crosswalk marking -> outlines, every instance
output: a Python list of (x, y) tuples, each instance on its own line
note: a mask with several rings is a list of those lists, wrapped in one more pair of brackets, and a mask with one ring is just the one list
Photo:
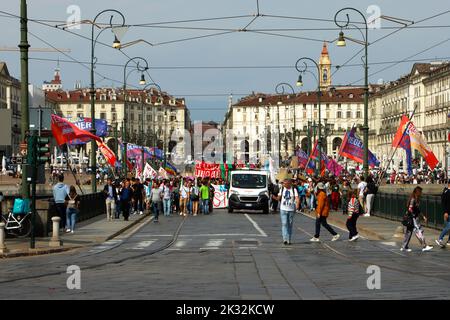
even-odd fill
[(206, 247), (203, 247), (199, 249), (201, 250), (215, 250), (219, 249), (220, 246), (224, 244), (225, 239), (211, 239), (206, 243)]
[(142, 250), (148, 247), (158, 240), (144, 240), (146, 241), (142, 241), (138, 243), (137, 244), (137, 245), (129, 249), (136, 250)]
[(121, 240), (109, 240), (107, 241), (94, 247), (87, 252), (90, 253), (98, 253), (112, 249), (120, 245), (123, 241)]

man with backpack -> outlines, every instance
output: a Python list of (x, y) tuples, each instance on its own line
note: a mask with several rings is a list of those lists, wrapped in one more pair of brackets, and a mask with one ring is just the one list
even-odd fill
[(280, 195), (277, 197), (277, 201), (280, 201), (280, 214), (282, 226), (283, 245), (291, 245), (293, 225), (294, 216), (300, 205), (300, 198), (297, 189), (293, 187), (291, 179), (285, 178), (283, 188), (282, 186)]
[(65, 175), (61, 174), (57, 177), (59, 182), (53, 187), (53, 197), (55, 202), (56, 210), (58, 214), (59, 217), (61, 218), (60, 227), (64, 230), (66, 226), (66, 203), (65, 205), (67, 195), (69, 194), (69, 187), (65, 184), (64, 183), (64, 176)]

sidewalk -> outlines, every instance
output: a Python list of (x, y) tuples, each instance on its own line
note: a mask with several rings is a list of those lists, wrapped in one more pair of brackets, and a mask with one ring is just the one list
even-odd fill
[[(395, 242), (401, 242), (403, 239), (403, 227), (399, 221), (394, 221), (374, 216), (366, 217), (360, 216), (357, 223), (357, 228), (360, 235), (371, 240), (377, 240)], [(342, 214), (342, 211), (330, 211), (330, 215), (327, 221), (334, 226), (347, 230), (346, 226), (347, 216)], [(424, 228), (424, 234), (428, 244), (436, 246), (434, 240), (438, 238), (441, 230), (437, 230), (428, 228)], [(315, 213), (306, 212), (304, 215), (315, 218)]]
[(5, 239), (5, 243), (9, 252), (3, 255), (0, 254), (0, 258), (9, 258), (23, 256), (29, 256), (56, 253), (95, 245), (109, 240), (123, 233), (137, 224), (149, 216), (148, 214), (140, 215), (131, 215), (128, 222), (121, 219), (108, 222), (105, 214), (80, 223), (75, 228), (75, 233), (61, 233), (60, 237), (63, 243), (62, 247), (49, 247), (50, 237), (46, 238), (37, 238), (36, 241), (35, 249), (30, 249), (30, 238), (18, 239), (9, 237)]

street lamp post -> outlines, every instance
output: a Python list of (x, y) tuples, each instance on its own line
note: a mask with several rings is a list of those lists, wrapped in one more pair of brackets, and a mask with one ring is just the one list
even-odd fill
[[(112, 22), (115, 14), (119, 15), (122, 20), (121, 26), (124, 27), (125, 25), (125, 19), (124, 15), (120, 12), (116, 10), (112, 9), (106, 9), (97, 14), (94, 19), (92, 23), (91, 32), (91, 52), (90, 75), (90, 85), (91, 119), (91, 130), (92, 134), (96, 135), (95, 122), (95, 94), (96, 96), (95, 85), (94, 72), (95, 64), (97, 60), (94, 54), (95, 46), (99, 37), (101, 33), (107, 29), (113, 29), (113, 25)], [(96, 141), (92, 139), (91, 144), (91, 180), (92, 192), (96, 193), (97, 189), (96, 174)], [(97, 26), (96, 22), (99, 17), (103, 14), (108, 12), (112, 14), (109, 22), (109, 26), (104, 28), (99, 32), (94, 39), (94, 27)], [(116, 49), (120, 49), (120, 42), (116, 35), (112, 47)]]
[[(158, 89), (161, 94), (161, 90), (160, 86), (153, 82), (148, 84), (143, 88), (142, 89), (142, 96), (141, 100), (142, 108), (141, 129), (141, 133), (142, 145), (141, 154), (142, 160), (141, 158), (142, 171), (141, 176), (143, 181), (143, 177), (145, 162), (145, 154), (144, 145), (146, 140), (144, 134), (144, 121), (145, 113), (144, 98), (144, 94), (147, 89), (151, 86), (156, 86)], [(151, 100), (150, 98), (150, 102), (151, 104)]]
[[(362, 12), (354, 8), (350, 7), (346, 7), (338, 11), (335, 15), (334, 20), (336, 25), (341, 28), (337, 42), (336, 41), (337, 46), (342, 47), (346, 46), (346, 39), (359, 44), (364, 45), (364, 114), (364, 124), (362, 128), (363, 132), (364, 148), (363, 166), (364, 172), (366, 179), (369, 174), (368, 155), (369, 152), (368, 145), (369, 144), (368, 137), (369, 128), (368, 123), (368, 98), (369, 94), (368, 77), (368, 27), (367, 19)], [(358, 40), (350, 38), (345, 36), (342, 30), (343, 28), (347, 28), (350, 24), (350, 20), (349, 13), (346, 13), (346, 20), (339, 20), (337, 16), (347, 11), (352, 11), (357, 13), (361, 16), (364, 23), (365, 31), (365, 36), (362, 29), (357, 26), (351, 25), (360, 31), (363, 37), (363, 41)]]
[[(317, 143), (319, 158), (321, 158), (322, 143), (321, 134), (321, 99), (320, 76), (320, 68), (316, 61), (310, 58), (306, 57), (301, 57), (303, 58), (298, 59), (295, 65), (296, 70), (300, 73), (297, 83), (297, 86), (303, 86), (302, 76), (307, 70), (308, 66), (306, 61), (312, 62), (315, 66), (317, 70), (317, 78), (316, 76), (317, 84), (317, 94), (318, 114), (319, 112), (318, 121), (318, 143)], [(317, 167), (320, 175), (321, 169), (321, 162), (319, 159)], [(300, 63), (304, 62), (303, 63), (303, 67), (300, 67)]]
[[(141, 78), (139, 82), (142, 86), (146, 84), (144, 72), (148, 70), (148, 64), (147, 60), (141, 57), (133, 57), (128, 60), (124, 67), (123, 76), (123, 86), (124, 108), (124, 121), (123, 152), (123, 172), (126, 179), (128, 173), (127, 162), (127, 149), (128, 145), (127, 136), (127, 124), (128, 120), (127, 113), (128, 113), (127, 106), (127, 88), (126, 90), (127, 83), (127, 79), (130, 74), (135, 71), (141, 72)], [(130, 62), (135, 62), (136, 64), (132, 70), (127, 74), (127, 68)], [(144, 62), (145, 66), (144, 67), (140, 66), (140, 62)]]
[[(285, 87), (289, 88), (292, 93), (292, 94), (294, 97), (294, 106), (293, 104), (294, 110), (294, 121), (292, 129), (293, 138), (292, 136), (293, 142), (293, 149), (295, 153), (296, 141), (296, 122), (295, 107), (296, 109), (295, 100), (295, 96), (296, 94), (294, 88), (288, 83), (286, 83), (282, 82), (277, 85), (275, 89), (277, 94), (282, 95), (283, 95), (287, 92), (286, 91)], [(286, 106), (286, 112), (288, 108)]]

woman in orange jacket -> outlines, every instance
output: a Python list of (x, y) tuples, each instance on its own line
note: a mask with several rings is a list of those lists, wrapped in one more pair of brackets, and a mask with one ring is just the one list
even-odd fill
[(317, 200), (316, 217), (316, 225), (315, 236), (309, 241), (314, 242), (319, 242), (320, 232), (321, 225), (330, 232), (333, 236), (332, 241), (335, 241), (339, 239), (340, 235), (336, 233), (332, 227), (327, 223), (327, 218), (329, 214), (330, 207), (327, 195), (325, 191), (325, 186), (321, 181), (317, 185), (317, 192), (316, 196)]

